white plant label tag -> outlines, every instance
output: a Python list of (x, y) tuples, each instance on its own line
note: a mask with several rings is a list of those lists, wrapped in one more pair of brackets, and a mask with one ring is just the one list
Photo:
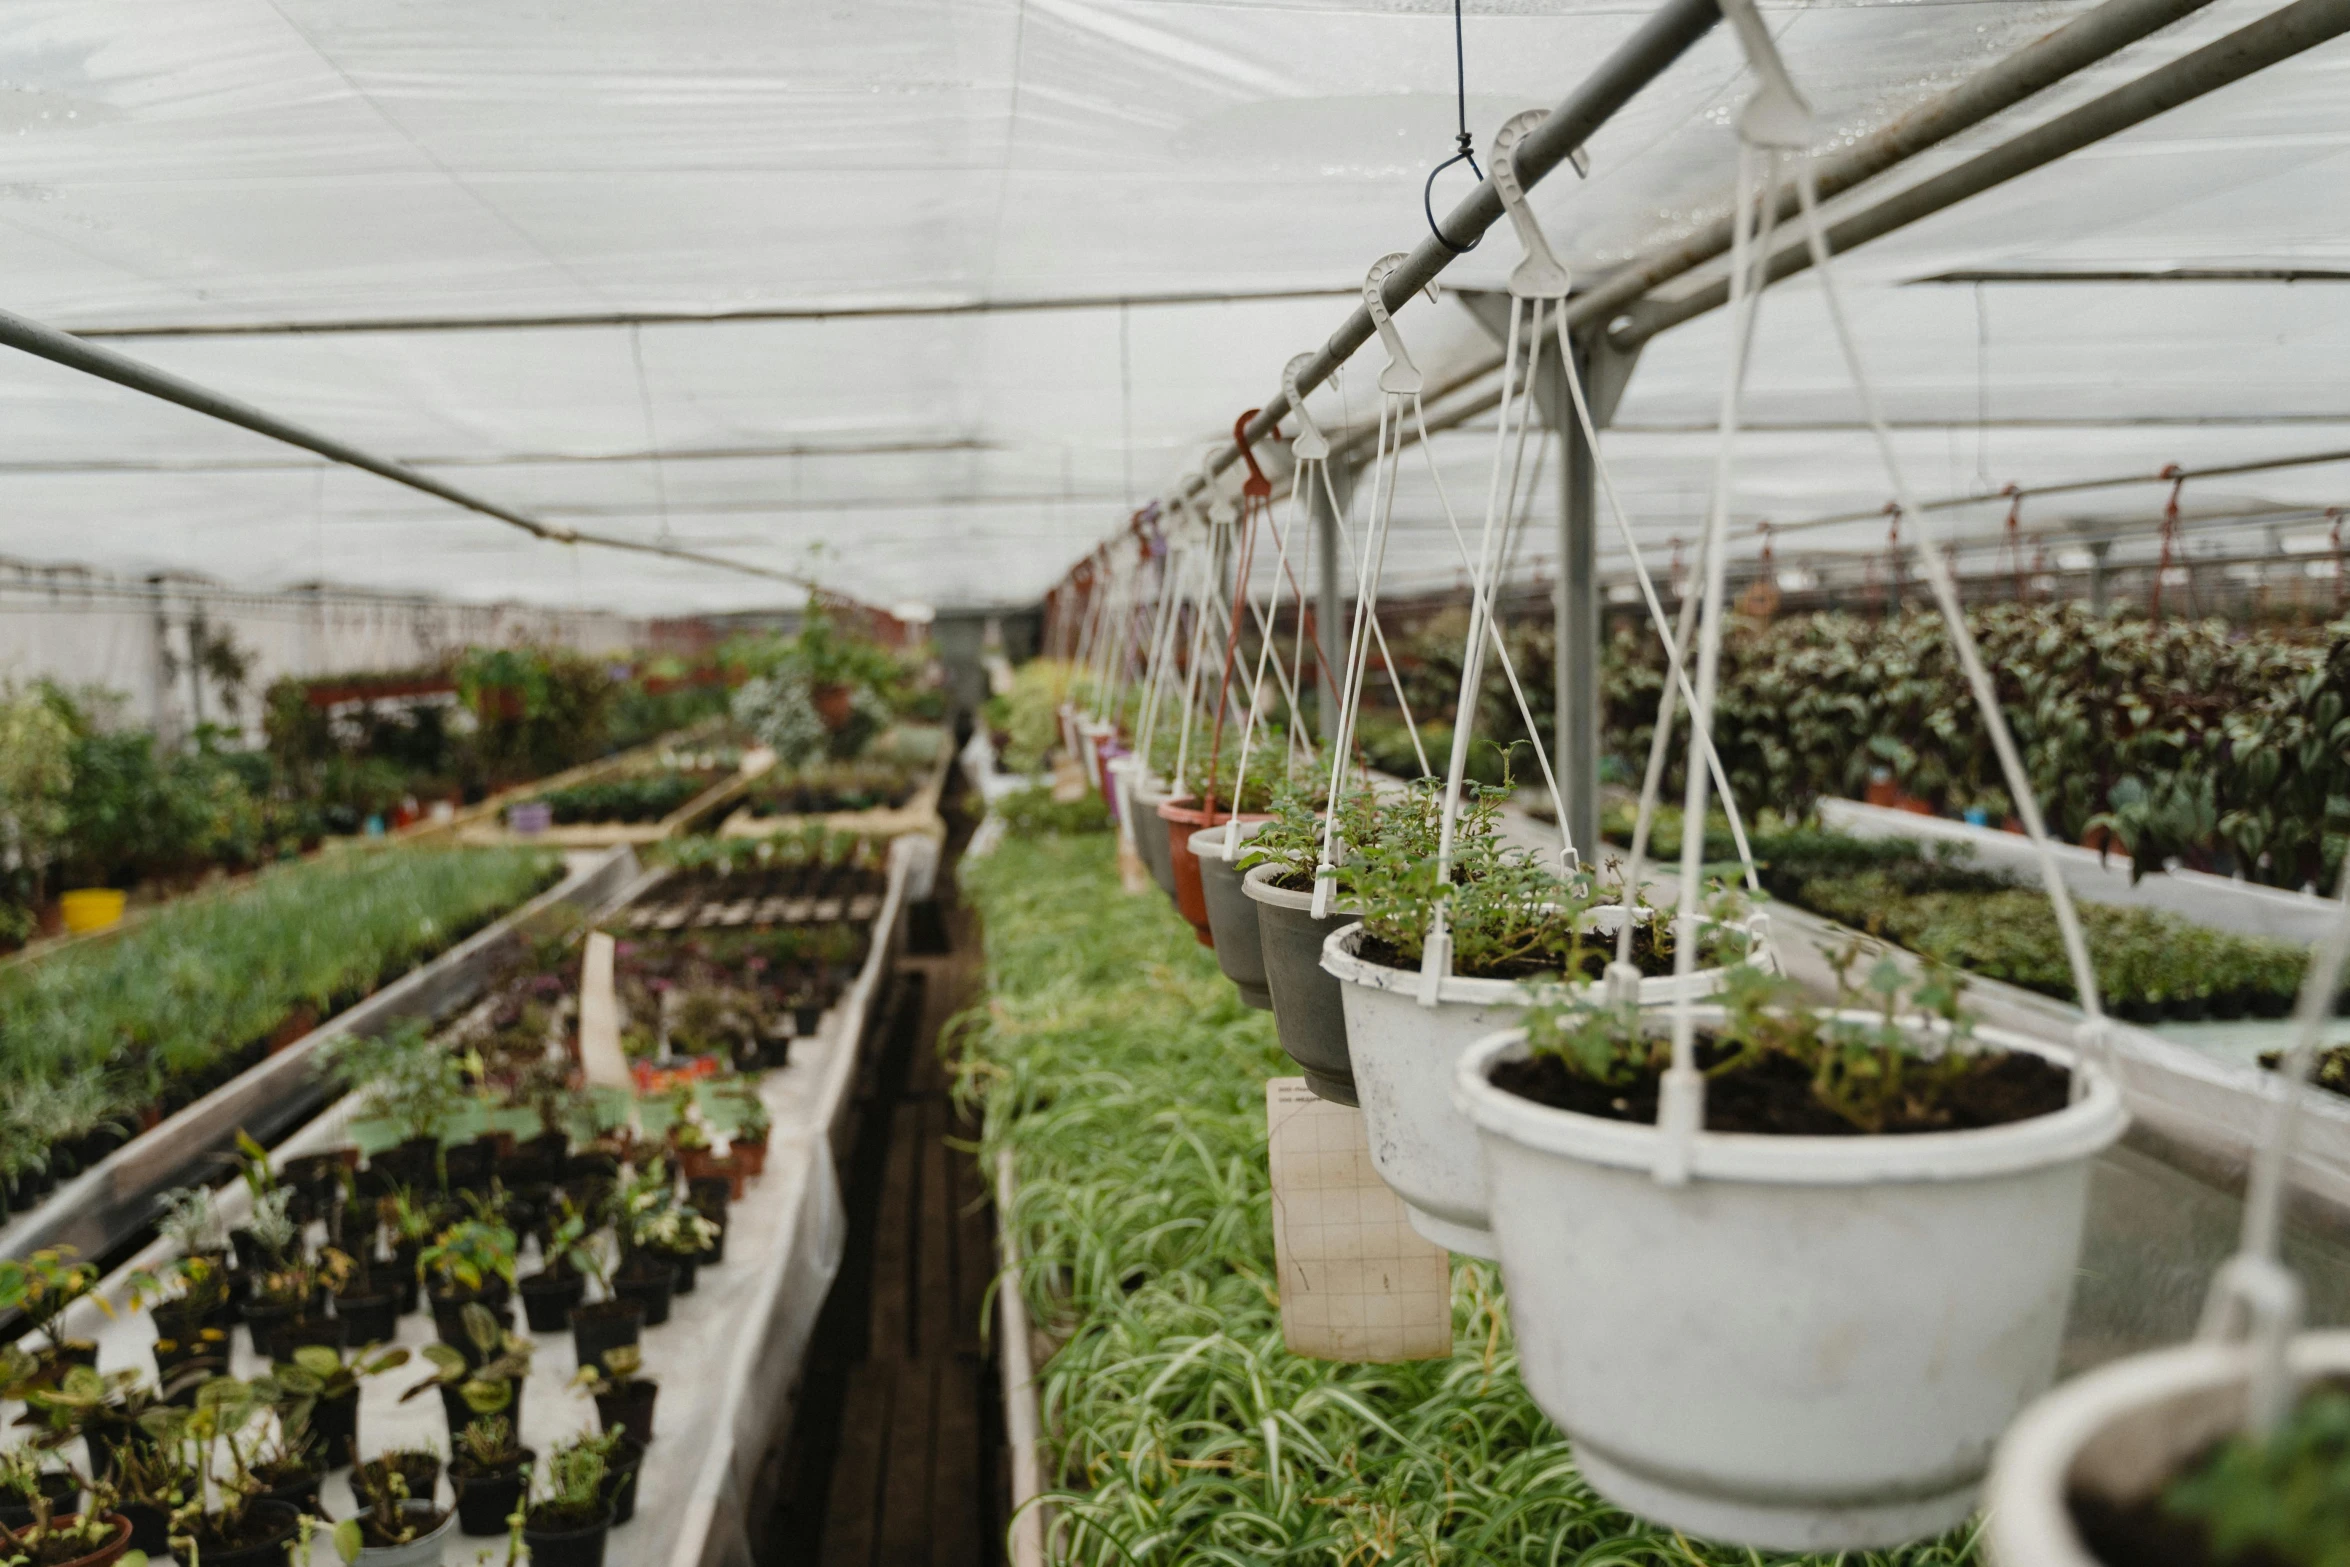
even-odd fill
[(1276, 1078), (1266, 1084), (1274, 1234), (1284, 1341), (1294, 1354), (1341, 1362), (1376, 1363), (1448, 1357), (1453, 1347), (1449, 1253), (1412, 1230), (1400, 1199), (1381, 1181), (1371, 1163), (1361, 1111), (1316, 1097), (1301, 1078)]
[(580, 1050), (584, 1079), (588, 1084), (630, 1089), (632, 1082), (620, 1041), (621, 1017), (615, 982), (615, 943), (613, 937), (603, 931), (591, 931), (585, 939), (580, 997)]

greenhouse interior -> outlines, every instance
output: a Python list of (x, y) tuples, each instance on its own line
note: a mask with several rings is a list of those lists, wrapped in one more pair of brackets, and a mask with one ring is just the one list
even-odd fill
[(15, 0), (0, 30), (0, 1567), (1382, 1567), (2350, 1567), (2350, 0), (866, 0), (860, 4)]

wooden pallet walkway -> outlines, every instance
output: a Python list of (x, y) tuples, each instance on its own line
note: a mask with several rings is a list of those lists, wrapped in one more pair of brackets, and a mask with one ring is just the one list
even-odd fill
[(948, 1140), (976, 1141), (977, 1128), (957, 1120), (936, 1048), (939, 1029), (971, 997), (979, 971), (977, 931), (952, 896), (951, 869), (942, 869), (938, 906), (918, 909), (888, 1028), (865, 1070), (841, 1174), (851, 1229), (843, 1264), (817, 1324), (791, 1441), (776, 1456), (763, 1535), (756, 1541), (761, 1567), (989, 1567), (1002, 1561), (1009, 1487), (995, 1359), (979, 1330), (982, 1304), (996, 1267), (989, 1189), (972, 1158)]

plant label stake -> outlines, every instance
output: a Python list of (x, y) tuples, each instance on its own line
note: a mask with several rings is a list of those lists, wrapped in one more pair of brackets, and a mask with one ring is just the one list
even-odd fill
[(589, 1085), (630, 1089), (633, 1083), (620, 1045), (621, 1017), (615, 982), (615, 940), (603, 931), (591, 931), (585, 939), (580, 997), (580, 1048), (584, 1079)]
[(1338, 1362), (1376, 1363), (1449, 1357), (1453, 1350), (1449, 1252), (1414, 1231), (1399, 1199), (1380, 1178), (1371, 1162), (1362, 1111), (1314, 1096), (1303, 1078), (1275, 1078), (1265, 1084), (1273, 1219), (1283, 1341), (1293, 1354)]

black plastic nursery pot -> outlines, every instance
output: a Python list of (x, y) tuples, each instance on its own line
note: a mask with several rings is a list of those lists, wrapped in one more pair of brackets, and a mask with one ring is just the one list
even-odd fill
[(662, 1254), (673, 1271), (674, 1278), (671, 1292), (674, 1297), (693, 1294), (698, 1284), (698, 1253), (683, 1253), (670, 1252)]
[(200, 1558), (207, 1567), (275, 1567), (284, 1559), (286, 1543), (296, 1532), (299, 1514), (297, 1507), (278, 1500), (258, 1499), (247, 1505), (245, 1529), (238, 1544), (219, 1543), (206, 1537), (210, 1533), (209, 1522), (197, 1539)]
[(574, 1341), (576, 1365), (599, 1366), (606, 1351), (640, 1344), (645, 1318), (641, 1303), (632, 1299), (623, 1298), (577, 1307), (571, 1311), (569, 1321)]
[(418, 1311), (421, 1301), (421, 1282), (418, 1271), (418, 1259), (422, 1249), (419, 1241), (402, 1241), (392, 1247), (391, 1274), (398, 1303), (398, 1314), (405, 1315)]
[(324, 1453), (326, 1465), (330, 1470), (348, 1467), (356, 1462), (360, 1403), (358, 1390), (354, 1388), (339, 1397), (318, 1399), (310, 1417), (311, 1429)]
[(618, 1527), (631, 1522), (635, 1512), (639, 1478), (646, 1450), (644, 1446), (633, 1439), (624, 1437), (608, 1468), (600, 1487), (600, 1496), (611, 1509), (612, 1527)]
[(477, 1139), (473, 1142), (447, 1147), (442, 1155), (448, 1189), (452, 1191), (487, 1191), (495, 1172), (498, 1154), (498, 1145), (489, 1139)]
[(168, 1510), (159, 1504), (135, 1501), (124, 1501), (116, 1509), (133, 1525), (128, 1549), (143, 1552), (152, 1560), (170, 1555)]
[[(52, 1516), (59, 1516), (73, 1511), (78, 1504), (80, 1481), (69, 1471), (42, 1471), (39, 1488), (49, 1502)], [(34, 1522), (35, 1510), (28, 1500), (19, 1501), (17, 1492), (0, 1492), (0, 1522), (12, 1530), (20, 1529)]]
[(573, 1312), (583, 1300), (586, 1284), (584, 1277), (576, 1273), (554, 1273), (540, 1272), (524, 1278), (517, 1285), (528, 1327), (534, 1333), (559, 1333), (569, 1326)]
[(317, 1517), (326, 1516), (319, 1500), (319, 1491), (326, 1472), (324, 1462), (318, 1462), (302, 1473), (283, 1479), (264, 1490), (257, 1501), (282, 1503)]
[(551, 1516), (543, 1526), (533, 1522), (542, 1515), (536, 1508), (526, 1516), (522, 1534), (534, 1567), (602, 1567), (611, 1519), (609, 1507), (603, 1507), (593, 1524), (583, 1524), (569, 1517)]
[(608, 1432), (616, 1427), (624, 1428), (628, 1439), (647, 1445), (653, 1440), (655, 1406), (659, 1389), (656, 1381), (639, 1377), (609, 1392), (597, 1393), (594, 1398), (601, 1429)]
[(668, 1320), (677, 1270), (665, 1261), (654, 1262), (640, 1254), (625, 1265), (614, 1281), (614, 1291), (618, 1297), (636, 1302), (643, 1310), (642, 1325), (649, 1327), (661, 1325)]
[(507, 1533), (507, 1521), (520, 1500), (527, 1481), (526, 1466), (535, 1462), (535, 1450), (524, 1446), (515, 1462), (498, 1470), (477, 1473), (454, 1462), (449, 1470), (456, 1493), (460, 1532), (468, 1536), (491, 1537)]
[(257, 1356), (271, 1362), (286, 1358), (285, 1330), (295, 1319), (300, 1307), (296, 1305), (265, 1305), (248, 1302), (243, 1313), (251, 1347)]
[(344, 1338), (347, 1347), (391, 1342), (396, 1338), (401, 1311), (398, 1290), (386, 1289), (379, 1293), (337, 1297), (336, 1313), (344, 1325)]

